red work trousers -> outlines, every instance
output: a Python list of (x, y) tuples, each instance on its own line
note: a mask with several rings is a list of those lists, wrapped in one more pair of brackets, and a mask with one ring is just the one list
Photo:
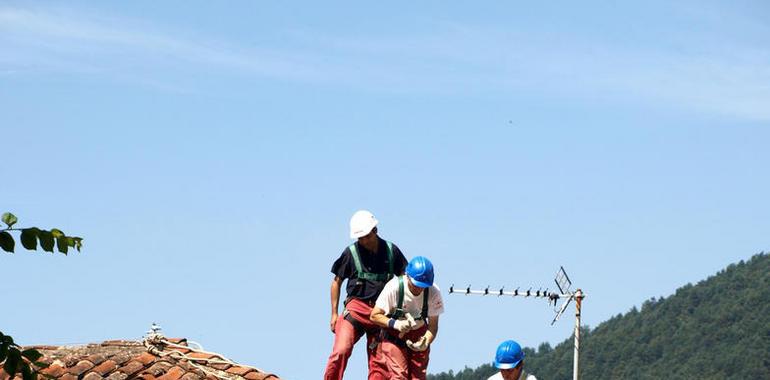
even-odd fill
[(373, 360), (370, 360), (370, 371), (369, 380), (425, 380), (427, 375), (427, 370), (430, 348), (424, 351), (420, 352), (412, 350), (405, 345), (405, 340), (410, 338), (413, 342), (420, 339), (427, 329), (427, 325), (421, 328), (411, 332), (406, 335), (403, 340), (397, 338), (392, 335), (387, 337), (383, 334), (390, 334), (384, 331), (376, 350)]
[(353, 347), (365, 333), (367, 337), (367, 358), (370, 371), (371, 372), (373, 357), (373, 353), (370, 348), (375, 341), (380, 331), (379, 327), (372, 323), (369, 319), (372, 307), (363, 301), (356, 299), (351, 299), (346, 305), (346, 310), (358, 323), (365, 331), (358, 329), (349, 321), (344, 318), (345, 312), (338, 317), (335, 327), (335, 337), (331, 355), (329, 357), (324, 375), (324, 380), (342, 380), (344, 375), (348, 360), (352, 353)]

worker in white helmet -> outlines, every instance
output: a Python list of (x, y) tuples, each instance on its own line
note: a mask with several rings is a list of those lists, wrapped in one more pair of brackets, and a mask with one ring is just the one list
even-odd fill
[[(341, 380), (354, 345), (363, 335), (367, 336), (367, 352), (369, 367), (372, 367), (373, 354), (376, 347), (376, 338), (380, 331), (379, 327), (370, 321), (369, 317), (376, 300), (388, 280), (404, 273), (407, 261), (400, 249), (394, 244), (379, 237), (377, 228), (378, 222), (372, 213), (366, 210), (359, 210), (350, 219), (350, 238), (357, 240), (347, 247), (333, 265), (331, 271), (334, 275), (331, 285), (331, 314), (330, 329), (335, 335), (333, 347), (325, 371), (324, 380)], [(341, 315), (338, 312), (339, 307), (340, 290), (345, 279), (347, 296), (344, 303), (345, 307)]]

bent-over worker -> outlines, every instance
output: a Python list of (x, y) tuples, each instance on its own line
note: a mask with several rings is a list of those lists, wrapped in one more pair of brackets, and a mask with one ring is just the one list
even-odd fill
[(425, 257), (419, 256), (412, 259), (407, 266), (405, 275), (394, 278), (388, 282), (379, 296), (369, 318), (379, 326), (383, 327), (374, 360), (374, 365), (370, 366), (369, 380), (395, 379), (400, 380), (425, 380), (429, 359), (430, 347), (437, 335), (439, 323), (439, 315), (445, 311), (440, 290), (434, 283), (434, 271), (432, 263)]

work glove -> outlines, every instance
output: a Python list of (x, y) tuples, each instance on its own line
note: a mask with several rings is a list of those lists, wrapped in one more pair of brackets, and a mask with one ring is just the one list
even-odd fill
[(433, 336), (430, 331), (426, 331), (426, 332), (420, 339), (415, 342), (408, 340), (406, 342), (407, 347), (414, 351), (421, 352), (427, 350), (432, 340)]
[[(412, 331), (420, 329), (425, 323), (424, 320), (418, 320), (420, 321), (415, 321), (413, 325), (409, 331)], [(399, 339), (403, 339), (406, 334), (406, 332), (399, 334)], [(407, 313), (408, 318), (413, 319), (410, 314)]]
[(393, 324), (392, 328), (399, 332), (399, 337), (403, 337), (403, 335), (412, 330), (416, 323), (414, 319), (410, 313), (406, 313), (403, 319), (396, 320)]

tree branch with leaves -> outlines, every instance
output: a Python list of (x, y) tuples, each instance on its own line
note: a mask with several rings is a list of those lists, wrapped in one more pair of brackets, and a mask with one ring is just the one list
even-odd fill
[[(53, 253), (55, 245), (58, 251), (66, 255), (70, 248), (74, 248), (79, 252), (82, 246), (82, 237), (68, 236), (59, 229), (44, 230), (36, 227), (22, 228), (13, 228), (19, 219), (11, 212), (5, 212), (0, 217), (0, 221), (5, 224), (6, 228), (0, 228), (0, 249), (10, 253), (15, 253), (16, 242), (12, 233), (18, 232), (21, 245), (28, 250), (37, 250), (38, 244), (42, 250)], [(23, 380), (37, 380), (38, 370), (47, 367), (46, 363), (37, 361), (43, 356), (40, 352), (33, 348), (24, 350), (14, 342), (13, 338), (0, 332), (0, 364), (11, 380), (17, 373), (21, 373)], [(31, 368), (30, 364), (36, 366)]]
[(9, 253), (13, 253), (15, 248), (15, 240), (10, 232), (19, 231), (20, 235), (19, 239), (23, 247), (28, 250), (37, 250), (39, 240), (40, 247), (45, 251), (53, 253), (55, 244), (58, 251), (66, 255), (70, 247), (80, 251), (83, 239), (79, 237), (68, 236), (59, 229), (44, 230), (36, 227), (22, 228), (13, 228), (18, 220), (16, 216), (9, 212), (5, 212), (0, 219), (7, 227), (0, 230), (0, 248)]

